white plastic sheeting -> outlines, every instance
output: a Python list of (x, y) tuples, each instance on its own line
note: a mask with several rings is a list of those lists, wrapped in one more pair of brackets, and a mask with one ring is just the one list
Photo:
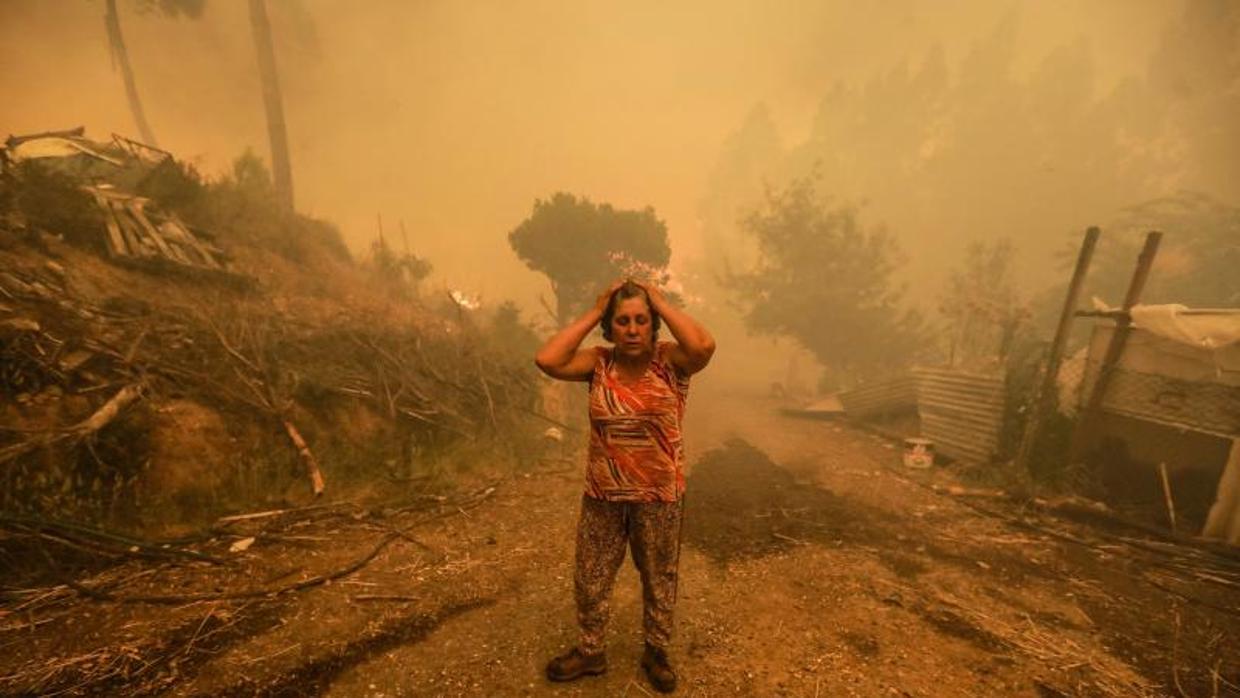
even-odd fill
[(23, 141), (7, 149), (8, 157), (14, 163), (32, 159), (49, 158), (60, 158), (81, 155), (87, 155), (120, 167), (124, 163), (91, 147), (81, 140), (55, 136), (47, 136)]
[(1134, 326), (1164, 338), (1205, 349), (1217, 349), (1240, 341), (1240, 311), (1194, 311), (1181, 304), (1163, 304), (1159, 305), (1138, 305), (1131, 308), (1130, 315)]

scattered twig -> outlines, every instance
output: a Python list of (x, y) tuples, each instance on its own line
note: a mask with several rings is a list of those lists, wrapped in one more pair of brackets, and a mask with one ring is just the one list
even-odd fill
[(279, 587), (230, 592), (172, 595), (115, 595), (88, 588), (75, 582), (68, 583), (82, 595), (96, 600), (129, 603), (173, 604), (202, 601), (272, 597), (313, 587), (353, 574), (367, 565), (395, 540), (400, 539), (407, 529), (385, 534), (369, 553), (350, 564), (332, 572), (314, 576), (304, 580)]
[(0, 527), (16, 528), (36, 533), (45, 538), (72, 545), (86, 547), (95, 552), (102, 552), (114, 555), (123, 555), (147, 557), (181, 557), (225, 565), (224, 559), (167, 542), (150, 541), (122, 535), (74, 523), (47, 520), (35, 517), (0, 516)]
[(273, 653), (245, 660), (243, 663), (247, 665), (269, 660), (276, 657), (287, 653), (301, 646), (301, 643), (297, 642)]
[(1173, 682), (1181, 698), (1188, 698), (1180, 682), (1178, 663), (1179, 644), (1181, 632), (1181, 619), (1178, 607), (1173, 606), (1174, 624), (1173, 645), (1172, 650), (1171, 663)]
[(1165, 462), (1160, 462), (1158, 466), (1159, 473), (1166, 506), (1168, 511), (1170, 529), (1173, 535), (1176, 533), (1176, 513), (1166, 466)]

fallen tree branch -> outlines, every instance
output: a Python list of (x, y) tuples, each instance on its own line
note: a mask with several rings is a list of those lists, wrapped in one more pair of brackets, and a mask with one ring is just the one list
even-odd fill
[(282, 422), (284, 427), (304, 464), (306, 470), (311, 482), (312, 489), (314, 496), (320, 496), (324, 490), (324, 482), (319, 465), (315, 456), (294, 424), (286, 418)]
[(0, 527), (23, 530), (67, 544), (85, 547), (104, 554), (167, 558), (180, 557), (210, 562), (214, 564), (226, 564), (225, 560), (208, 554), (184, 548), (169, 542), (150, 541), (122, 535), (69, 522), (54, 521), (33, 517), (0, 516)]
[(66, 429), (51, 432), (4, 447), (0, 451), (0, 465), (42, 448), (48, 447), (69, 439), (78, 439), (94, 434), (108, 425), (125, 409), (142, 397), (143, 387), (141, 383), (126, 385), (115, 394), (102, 406), (88, 418)]
[(172, 595), (116, 595), (91, 589), (73, 581), (68, 581), (67, 584), (84, 596), (95, 600), (125, 603), (175, 604), (203, 601), (273, 597), (321, 585), (352, 574), (366, 566), (394, 541), (400, 539), (407, 529), (386, 534), (369, 553), (350, 564), (333, 572), (316, 576), (297, 582), (274, 588), (215, 593)]
[(429, 553), (443, 555), (410, 535), (410, 531), (431, 521), (479, 506), (497, 491), (497, 484), (491, 484), (477, 490), (459, 504), (455, 510), (447, 510), (424, 517), (404, 528), (385, 527), (391, 532), (384, 535), (369, 553), (350, 564), (333, 572), (316, 576), (297, 582), (278, 587), (230, 592), (174, 595), (117, 595), (90, 588), (78, 582), (69, 581), (65, 584), (85, 597), (100, 601), (124, 603), (177, 604), (204, 601), (273, 597), (318, 586), (352, 574), (363, 568), (376, 558), (392, 541), (405, 540), (419, 546)]
[(119, 413), (142, 397), (143, 384), (139, 383), (126, 386), (119, 391), (98, 410), (87, 419), (75, 426), (72, 430), (77, 436), (84, 436), (99, 431), (114, 419)]

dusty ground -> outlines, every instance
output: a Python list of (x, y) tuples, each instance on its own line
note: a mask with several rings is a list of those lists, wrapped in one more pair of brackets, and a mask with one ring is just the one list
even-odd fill
[[(971, 502), (935, 493), (930, 484), (951, 484), (950, 474), (902, 471), (897, 450), (879, 437), (848, 425), (781, 417), (769, 401), (720, 395), (704, 380), (691, 397), (689, 490), (675, 646), (683, 695), (907, 696), (1240, 695), (1240, 561), (1050, 517), (993, 501)], [(233, 560), (233, 565), (128, 563), (89, 580), (87, 588), (118, 595), (189, 596), (178, 603), (123, 603), (87, 599), (63, 586), (7, 603), (0, 618), (0, 693), (403, 696), (458, 695), (646, 695), (649, 690), (640, 672), (640, 598), (636, 572), (626, 563), (614, 597), (608, 675), (554, 686), (541, 677), (545, 660), (573, 643), (571, 541), (581, 485), (576, 465), (499, 481), (496, 486), (403, 512), (332, 508), (273, 527), (274, 518), (231, 524), (238, 535), (268, 531), (244, 552), (228, 553), (229, 537), (204, 543), (198, 549)], [(386, 542), (369, 564), (333, 582), (269, 598), (191, 600), (194, 595), (287, 585), (348, 566)]]

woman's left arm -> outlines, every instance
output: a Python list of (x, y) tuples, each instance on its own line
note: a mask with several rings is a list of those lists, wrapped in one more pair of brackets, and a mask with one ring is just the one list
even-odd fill
[(652, 284), (636, 282), (646, 290), (653, 310), (658, 313), (678, 343), (670, 353), (669, 358), (674, 365), (686, 374), (693, 374), (705, 368), (711, 359), (716, 347), (715, 340), (708, 330), (684, 311), (676, 307)]

